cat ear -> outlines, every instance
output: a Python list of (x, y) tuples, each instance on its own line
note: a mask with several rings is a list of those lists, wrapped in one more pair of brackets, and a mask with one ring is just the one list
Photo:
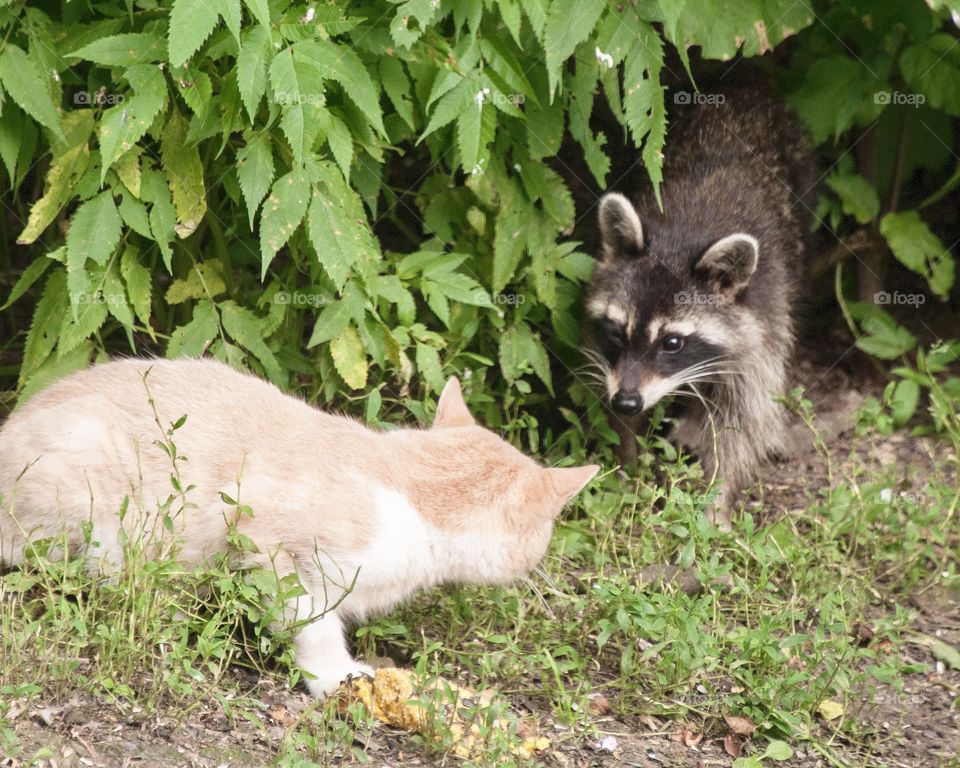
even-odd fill
[(561, 507), (578, 494), (593, 478), (600, 469), (599, 465), (587, 465), (587, 466), (568, 468), (550, 468), (545, 470), (550, 485), (555, 495), (561, 499)]
[(439, 398), (433, 428), (472, 426), (476, 423), (469, 411), (464, 400), (459, 382), (456, 377), (451, 377), (447, 382)]

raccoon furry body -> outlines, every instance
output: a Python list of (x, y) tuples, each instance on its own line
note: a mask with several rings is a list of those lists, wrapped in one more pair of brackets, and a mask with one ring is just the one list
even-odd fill
[(600, 253), (587, 298), (587, 313), (592, 321), (592, 357), (602, 370), (621, 442), (620, 461), (629, 463), (636, 457), (635, 435), (646, 412), (667, 395), (683, 395), (684, 409), (675, 437), (701, 456), (708, 478), (717, 477), (723, 490), (713, 518), (726, 525), (735, 495), (753, 478), (761, 462), (781, 447), (785, 416), (775, 399), (786, 391), (786, 371), (794, 343), (793, 311), (798, 295), (814, 193), (813, 164), (804, 138), (780, 104), (770, 96), (742, 91), (728, 94), (720, 104), (681, 106), (667, 138), (661, 211), (650, 188), (630, 200), (618, 193), (606, 194), (599, 205)]

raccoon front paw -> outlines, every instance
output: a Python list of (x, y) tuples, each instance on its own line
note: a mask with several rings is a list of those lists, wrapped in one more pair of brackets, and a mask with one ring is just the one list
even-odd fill
[(322, 699), (334, 692), (341, 684), (349, 679), (365, 676), (373, 678), (375, 671), (371, 666), (359, 662), (355, 662), (348, 667), (344, 668), (333, 668), (315, 671), (311, 670), (312, 678), (306, 678), (307, 688), (312, 696)]

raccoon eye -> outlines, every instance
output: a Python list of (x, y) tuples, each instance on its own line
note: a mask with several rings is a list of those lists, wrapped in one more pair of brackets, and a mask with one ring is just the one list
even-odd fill
[(682, 337), (678, 336), (667, 336), (662, 343), (662, 348), (665, 352), (672, 353), (680, 351), (683, 347), (684, 341)]
[(626, 343), (626, 337), (625, 328), (621, 325), (608, 320), (604, 324), (604, 330), (610, 341), (616, 346), (621, 347)]

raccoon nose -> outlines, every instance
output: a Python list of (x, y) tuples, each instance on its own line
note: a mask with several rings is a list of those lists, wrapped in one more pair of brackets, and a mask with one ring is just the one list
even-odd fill
[(643, 398), (638, 394), (626, 394), (622, 391), (618, 391), (612, 398), (612, 406), (617, 412), (628, 415), (634, 415), (640, 412), (643, 408)]

